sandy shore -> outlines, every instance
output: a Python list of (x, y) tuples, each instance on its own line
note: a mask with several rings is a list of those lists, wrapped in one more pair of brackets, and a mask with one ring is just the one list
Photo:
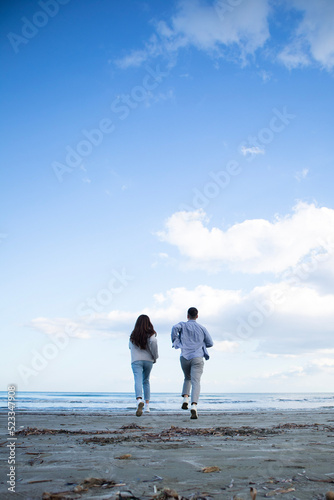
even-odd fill
[[(121, 498), (158, 499), (177, 498), (176, 493), (183, 499), (230, 499), (235, 498), (251, 499), (250, 488), (257, 488), (257, 499), (271, 497), (289, 499), (323, 499), (326, 492), (334, 489), (334, 412), (330, 410), (304, 412), (199, 413), (199, 420), (190, 420), (188, 412), (181, 411), (173, 414), (152, 412), (139, 418), (132, 414), (106, 413), (102, 414), (82, 413), (18, 413), (16, 422), (15, 461), (16, 484), (15, 493), (8, 493), (5, 474), (9, 472), (8, 458), (9, 452), (6, 429), (1, 428), (1, 459), (5, 461), (1, 481), (1, 499), (82, 498), (114, 499)], [(174, 497), (168, 496), (168, 490), (175, 490)], [(206, 467), (215, 467), (211, 472), (204, 472)], [(47, 492), (61, 494), (48, 497)]]

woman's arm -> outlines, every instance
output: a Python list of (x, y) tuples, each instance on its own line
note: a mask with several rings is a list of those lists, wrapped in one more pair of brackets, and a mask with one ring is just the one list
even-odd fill
[(158, 346), (157, 339), (156, 335), (153, 335), (149, 338), (148, 343), (149, 341), (149, 348), (152, 355), (154, 361), (155, 363), (159, 356), (158, 351)]

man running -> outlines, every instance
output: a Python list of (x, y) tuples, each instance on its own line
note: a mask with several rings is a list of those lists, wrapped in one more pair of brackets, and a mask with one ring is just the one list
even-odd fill
[(203, 357), (209, 359), (207, 348), (212, 347), (213, 343), (212, 339), (205, 327), (197, 323), (198, 311), (195, 307), (190, 307), (187, 313), (188, 322), (180, 322), (172, 327), (172, 331), (171, 335), (172, 345), (175, 349), (181, 348), (180, 362), (184, 375), (184, 380), (182, 392), (183, 402), (182, 409), (187, 410), (188, 408), (190, 391), (191, 389), (191, 419), (198, 419), (197, 407), (200, 391), (200, 380), (203, 372), (204, 362)]

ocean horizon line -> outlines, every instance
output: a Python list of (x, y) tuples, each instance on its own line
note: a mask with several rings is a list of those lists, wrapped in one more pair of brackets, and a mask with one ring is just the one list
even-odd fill
[[(257, 393), (253, 392), (241, 393), (234, 392), (208, 393), (202, 392), (198, 404), (204, 411), (242, 411), (298, 409), (302, 410), (319, 409), (334, 409), (334, 392), (297, 392)], [(16, 393), (15, 398), (16, 410), (33, 411), (54, 411), (58, 410), (67, 411), (124, 411), (132, 410), (136, 404), (135, 392), (100, 392), (88, 391), (84, 392), (76, 391), (67, 392), (57, 391), (23, 391)], [(177, 392), (152, 392), (150, 400), (151, 409), (164, 412), (178, 411), (181, 406), (181, 394)], [(0, 391), (0, 409), (5, 409), (8, 404), (8, 397), (6, 391)]]
[[(214, 391), (206, 392), (204, 391), (200, 394), (205, 395), (243, 394), (310, 394), (334, 394), (334, 391), (266, 391), (222, 391), (218, 392)], [(74, 390), (70, 391), (54, 390), (41, 390), (23, 391), (16, 388), (16, 394), (36, 393), (41, 394), (127, 394), (132, 395), (134, 391), (86, 391)], [(154, 394), (166, 394), (175, 395), (180, 393), (176, 391), (154, 391), (153, 395)], [(7, 390), (2, 390), (0, 394), (7, 394)]]

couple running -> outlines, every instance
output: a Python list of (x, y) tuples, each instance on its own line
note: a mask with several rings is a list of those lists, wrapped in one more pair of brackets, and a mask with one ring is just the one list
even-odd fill
[[(187, 313), (188, 322), (180, 322), (173, 326), (171, 335), (172, 345), (175, 349), (181, 349), (180, 363), (184, 374), (184, 380), (182, 392), (183, 401), (182, 405), (182, 409), (187, 410), (189, 407), (189, 397), (191, 392), (191, 419), (198, 419), (197, 407), (200, 391), (200, 381), (203, 371), (204, 363), (203, 356), (206, 360), (210, 358), (206, 349), (213, 345), (212, 339), (205, 327), (197, 323), (198, 311), (195, 307), (190, 307)], [(130, 336), (129, 347), (131, 351), (131, 364), (134, 376), (137, 405), (136, 415), (141, 416), (145, 407), (145, 412), (149, 412), (150, 388), (150, 383), (149, 379), (152, 368), (158, 357), (157, 335), (147, 315), (140, 315), (137, 320), (133, 331)], [(142, 398), (144, 389), (144, 395), (145, 405)]]

